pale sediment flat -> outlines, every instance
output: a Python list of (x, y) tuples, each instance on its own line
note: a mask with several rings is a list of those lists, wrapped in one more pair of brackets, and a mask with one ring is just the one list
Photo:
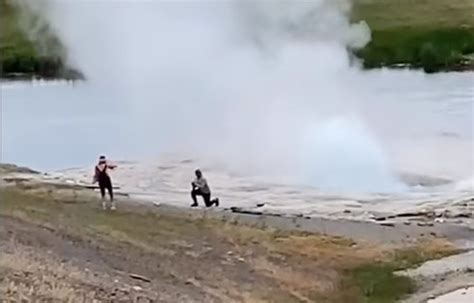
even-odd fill
[(446, 294), (436, 298), (428, 301), (428, 303), (469, 303), (473, 302), (474, 298), (474, 287), (470, 287), (466, 288), (462, 288)]
[[(310, 218), (339, 219), (372, 222), (388, 226), (392, 224), (428, 226), (451, 224), (464, 226), (468, 228), (473, 228), (474, 192), (470, 190), (455, 190), (455, 184), (435, 186), (428, 188), (415, 187), (408, 192), (388, 194), (366, 193), (334, 193), (321, 190), (316, 187), (303, 186), (295, 184), (272, 182), (262, 177), (244, 176), (203, 161), (183, 158), (179, 159), (164, 158), (153, 162), (118, 162), (118, 168), (111, 173), (118, 194), (126, 195), (133, 200), (164, 204), (176, 207), (187, 207), (191, 204), (190, 187), (194, 171), (198, 166), (203, 170), (215, 196), (219, 197), (221, 204), (220, 209), (240, 209), (254, 214), (286, 216), (297, 216)], [(70, 184), (91, 187), (93, 164), (91, 167), (73, 168), (37, 175), (25, 176), (44, 182)]]
[[(474, 251), (472, 250), (463, 253), (447, 257), (437, 260), (433, 260), (426, 262), (417, 268), (409, 269), (396, 274), (405, 275), (422, 282), (428, 290), (424, 291), (423, 289), (412, 297), (402, 302), (405, 303), (425, 302), (432, 303), (464, 303), (471, 302), (474, 298)], [(471, 234), (471, 241), (474, 239)]]
[(404, 274), (414, 277), (416, 276), (431, 277), (439, 275), (444, 275), (448, 273), (461, 272), (474, 272), (474, 251), (470, 251), (465, 253), (447, 257), (442, 259), (429, 261), (425, 263), (421, 266), (415, 269), (411, 269), (407, 270)]

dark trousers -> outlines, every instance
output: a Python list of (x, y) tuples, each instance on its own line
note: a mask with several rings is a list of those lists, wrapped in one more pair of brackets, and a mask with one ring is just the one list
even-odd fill
[(113, 192), (112, 183), (110, 177), (106, 177), (108, 178), (99, 179), (99, 186), (101, 194), (102, 199), (104, 199), (105, 198), (106, 190), (108, 191), (110, 198), (111, 201), (113, 201)]
[(191, 195), (194, 202), (194, 205), (197, 205), (197, 196), (202, 196), (206, 207), (210, 207), (215, 202), (211, 201), (211, 193), (204, 193), (199, 189), (194, 189), (191, 191)]

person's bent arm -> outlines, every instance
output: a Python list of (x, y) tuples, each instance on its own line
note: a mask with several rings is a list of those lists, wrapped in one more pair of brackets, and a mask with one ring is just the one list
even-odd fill
[(198, 188), (202, 188), (206, 187), (207, 183), (207, 181), (203, 178), (198, 180), (195, 182), (195, 184)]

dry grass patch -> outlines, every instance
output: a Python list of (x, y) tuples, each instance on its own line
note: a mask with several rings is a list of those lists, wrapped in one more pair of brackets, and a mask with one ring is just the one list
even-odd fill
[(329, 293), (334, 291), (337, 287), (337, 283), (339, 280), (339, 273), (333, 269), (329, 268), (325, 268), (324, 270), (316, 271), (312, 270), (308, 271), (301, 270), (290, 265), (285, 265), (270, 261), (267, 257), (259, 257), (251, 261), (251, 262), (255, 270), (264, 275), (272, 279), (276, 280), (281, 287), (303, 301), (310, 301), (310, 296), (315, 293)]
[(323, 235), (290, 235), (289, 237), (281, 238), (277, 238), (277, 245), (280, 252), (289, 255), (299, 254), (315, 260), (324, 262), (324, 264), (342, 268), (364, 262), (370, 259), (374, 260), (382, 255), (383, 247), (376, 247), (367, 243), (362, 243), (356, 244), (351, 240)]

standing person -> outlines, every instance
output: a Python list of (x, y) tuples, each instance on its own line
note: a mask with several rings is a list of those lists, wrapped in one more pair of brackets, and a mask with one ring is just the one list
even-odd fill
[(105, 194), (106, 188), (109, 194), (111, 205), (111, 210), (116, 210), (115, 200), (114, 202), (112, 183), (108, 170), (113, 170), (117, 165), (110, 164), (107, 160), (105, 156), (100, 156), (98, 164), (95, 167), (95, 171), (93, 183), (98, 182), (101, 194), (102, 202), (102, 206), (105, 211), (107, 209), (107, 205), (105, 199)]
[(193, 200), (193, 205), (192, 203), (191, 207), (197, 207), (198, 205), (197, 200), (197, 196), (202, 196), (204, 200), (205, 204), (206, 207), (210, 207), (214, 205), (219, 207), (219, 199), (217, 198), (211, 200), (211, 192), (206, 179), (203, 177), (202, 172), (198, 169), (195, 171), (196, 179), (191, 183), (192, 187), (191, 195)]

